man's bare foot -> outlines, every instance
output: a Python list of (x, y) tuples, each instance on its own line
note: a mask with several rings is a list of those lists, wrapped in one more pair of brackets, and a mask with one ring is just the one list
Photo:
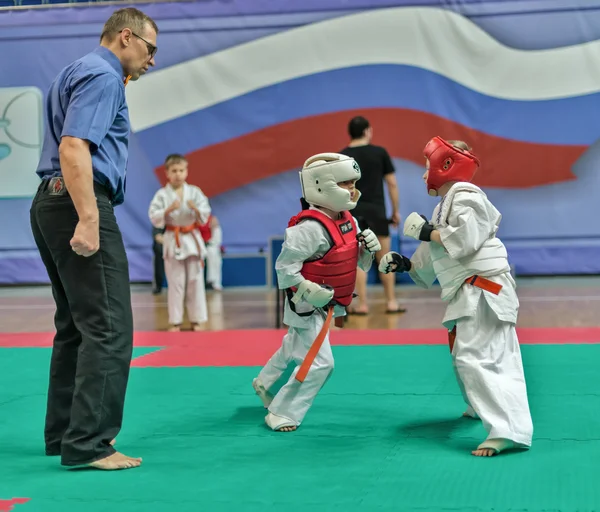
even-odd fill
[(395, 301), (391, 301), (387, 302), (387, 305), (386, 314), (389, 314), (402, 313), (406, 312), (406, 308), (402, 307), (399, 307), (397, 301), (393, 300)]
[(134, 468), (140, 466), (142, 462), (142, 458), (136, 458), (130, 457), (118, 452), (117, 452), (107, 457), (91, 463), (87, 466), (97, 469), (106, 470), (117, 470)]
[(168, 332), (180, 332), (180, 326), (178, 325), (172, 325), (168, 327)]
[(279, 432), (291, 432), (296, 430), (298, 428), (295, 426), (292, 426), (288, 427), (283, 427), (277, 430)]
[(205, 330), (203, 326), (204, 325), (202, 325), (198, 323), (192, 323), (192, 330), (196, 332)]
[(364, 305), (360, 305), (357, 307), (347, 308), (347, 314), (350, 315), (358, 315), (362, 316), (370, 314), (369, 313), (368, 306)]

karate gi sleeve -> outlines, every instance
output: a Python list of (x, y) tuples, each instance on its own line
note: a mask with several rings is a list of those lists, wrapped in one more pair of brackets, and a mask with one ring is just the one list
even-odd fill
[[(369, 252), (362, 244), (359, 244), (359, 255), (357, 264), (360, 269), (366, 272), (370, 270), (374, 258), (374, 254)], [(360, 233), (361, 229), (356, 218), (353, 217), (357, 233)]]
[(435, 227), (439, 232), (442, 243), (451, 258), (457, 260), (472, 255), (481, 248), (485, 241), (497, 230), (496, 219), (490, 218), (491, 211), (486, 207), (485, 198), (479, 194), (468, 192), (456, 193), (453, 200), (445, 227)]
[(157, 191), (152, 200), (149, 207), (149, 211), (148, 215), (151, 222), (154, 227), (161, 229), (165, 227), (165, 212), (167, 208), (165, 197), (161, 192), (161, 190)]
[(304, 262), (311, 259), (315, 259), (326, 253), (331, 246), (321, 226), (318, 222), (311, 220), (305, 220), (299, 224), (286, 229), (281, 252), (277, 259), (275, 266), (278, 280), (278, 285), (280, 289), (285, 289), (299, 284), (305, 279), (300, 272)]
[(412, 269), (408, 273), (417, 286), (424, 288), (431, 288), (436, 279), (436, 276), (431, 258), (429, 243), (425, 242), (421, 242), (417, 249), (411, 258)]
[(212, 210), (211, 209), (207, 196), (202, 192), (200, 188), (195, 187), (193, 198), (194, 203), (196, 207), (200, 213), (200, 217), (199, 221), (203, 224), (207, 222)]

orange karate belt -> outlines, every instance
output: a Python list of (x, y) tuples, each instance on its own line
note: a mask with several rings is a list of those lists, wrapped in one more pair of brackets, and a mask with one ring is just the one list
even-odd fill
[[(165, 225), (166, 231), (173, 231), (175, 235), (175, 240), (177, 248), (181, 248), (180, 234), (188, 234), (194, 231), (199, 229), (200, 224), (198, 222), (185, 226)], [(196, 237), (193, 238), (197, 246), (199, 256), (201, 253), (200, 246)], [(203, 261), (200, 262), (204, 265)]]
[[(476, 275), (466, 279), (465, 282), (472, 285), (494, 294), (498, 295), (503, 286), (488, 279)], [(450, 352), (452, 352), (454, 345), (456, 337), (456, 324), (453, 329), (448, 333), (449, 337), (449, 342)]]

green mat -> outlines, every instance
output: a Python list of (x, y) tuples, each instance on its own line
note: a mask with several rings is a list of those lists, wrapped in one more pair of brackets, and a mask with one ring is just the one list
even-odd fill
[(62, 469), (58, 459), (43, 456), (43, 425), (49, 356), (48, 349), (0, 349), (0, 499), (30, 498), (30, 502), (15, 506), (15, 512), (186, 511), (387, 511), (588, 511), (600, 509), (597, 479), (600, 455), (600, 401), (598, 393), (600, 345), (523, 346), (535, 432), (532, 450), (483, 459), (469, 454), (486, 435), (480, 422), (460, 417), (464, 409), (445, 346), (334, 347), (337, 368), (297, 433), (273, 433), (264, 426), (264, 412), (250, 385), (258, 368), (133, 368), (124, 427), (117, 444), (125, 453), (145, 458), (142, 468), (118, 472)]

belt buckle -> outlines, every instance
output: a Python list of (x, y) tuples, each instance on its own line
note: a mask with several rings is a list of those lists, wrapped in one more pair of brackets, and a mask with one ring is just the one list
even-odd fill
[(63, 177), (58, 176), (56, 177), (52, 177), (50, 180), (47, 188), (49, 192), (49, 195), (54, 196), (61, 196), (66, 194), (67, 190), (65, 186)]

